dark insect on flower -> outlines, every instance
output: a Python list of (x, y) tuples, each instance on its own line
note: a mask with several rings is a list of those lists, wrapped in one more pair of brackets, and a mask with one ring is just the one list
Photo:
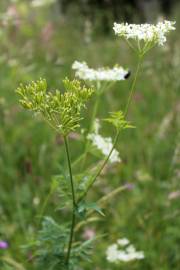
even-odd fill
[(126, 75), (125, 74), (124, 78), (127, 79), (130, 77), (131, 74), (131, 71), (128, 71)]

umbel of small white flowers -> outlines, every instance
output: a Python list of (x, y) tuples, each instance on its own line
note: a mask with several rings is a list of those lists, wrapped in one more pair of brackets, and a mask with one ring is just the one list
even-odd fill
[(106, 255), (108, 261), (112, 263), (128, 262), (135, 260), (139, 260), (144, 259), (144, 253), (141, 251), (136, 251), (135, 247), (133, 246), (127, 238), (118, 239), (116, 243), (111, 245), (107, 248)]
[[(88, 133), (87, 139), (91, 141), (93, 146), (97, 148), (105, 157), (107, 157), (113, 146), (112, 138), (110, 137), (102, 137), (99, 133), (100, 126), (99, 119), (95, 119), (93, 130), (93, 132), (89, 134)], [(110, 157), (109, 156), (109, 161), (110, 163), (121, 162), (120, 155), (119, 157), (119, 152), (115, 149), (114, 149)]]
[(82, 62), (76, 61), (72, 64), (72, 69), (75, 70), (75, 76), (80, 79), (90, 81), (119, 81), (127, 79), (129, 77), (130, 73), (127, 69), (123, 69), (125, 68), (119, 66), (115, 66), (111, 69), (102, 67), (103, 68), (94, 69), (89, 67), (86, 62)]
[[(159, 22), (155, 25), (146, 23), (144, 24), (133, 24), (123, 23), (117, 24), (119, 23), (114, 23), (114, 25), (113, 29), (116, 35), (121, 36), (119, 37), (124, 37), (132, 48), (136, 50), (140, 53), (144, 54), (149, 50), (156, 45), (164, 45), (167, 39), (166, 36), (170, 31), (175, 30), (175, 26), (174, 28), (175, 22), (173, 21), (169, 21), (165, 20), (164, 22)], [(131, 39), (135, 41), (135, 46), (131, 43)]]

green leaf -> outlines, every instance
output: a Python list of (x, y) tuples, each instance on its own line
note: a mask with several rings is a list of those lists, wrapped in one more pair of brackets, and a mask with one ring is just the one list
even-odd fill
[(57, 178), (55, 177), (53, 178), (52, 179), (51, 186), (51, 190), (52, 192), (57, 190), (57, 189), (59, 186), (59, 182)]
[(85, 216), (86, 212), (89, 210), (93, 210), (97, 212), (99, 214), (104, 217), (105, 216), (100, 207), (95, 203), (87, 203), (82, 201), (78, 204), (77, 209), (77, 211), (80, 216)]
[(61, 209), (70, 204), (71, 204), (72, 197), (70, 184), (69, 177), (64, 174), (65, 175), (60, 174), (62, 175), (57, 175), (53, 176), (52, 181), (54, 189), (55, 187), (56, 189), (60, 199), (60, 207), (59, 205), (58, 209)]
[[(79, 261), (91, 261), (90, 257), (92, 252), (93, 246), (94, 241), (95, 243), (96, 238), (93, 238), (86, 241), (82, 242), (79, 243), (79, 244), (72, 248), (71, 255), (71, 264), (73, 264), (77, 266), (79, 265)], [(75, 267), (75, 269), (79, 269), (79, 267)]]
[(103, 120), (106, 121), (110, 123), (116, 127), (116, 129), (121, 130), (119, 129), (135, 128), (134, 126), (130, 124), (131, 123), (127, 121), (126, 122), (125, 117), (122, 111), (118, 111), (116, 112), (112, 112), (110, 113), (110, 117)]

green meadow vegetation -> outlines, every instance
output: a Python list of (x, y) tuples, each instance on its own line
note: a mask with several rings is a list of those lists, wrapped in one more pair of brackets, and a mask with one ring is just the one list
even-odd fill
[[(42, 216), (51, 217), (59, 224), (70, 221), (71, 209), (62, 209), (62, 199), (59, 195), (61, 186), (56, 187), (55, 175), (61, 175), (67, 168), (67, 161), (62, 136), (53, 131), (42, 119), (35, 116), (22, 108), (19, 103), (19, 98), (15, 91), (21, 83), (26, 84), (32, 81), (36, 81), (40, 78), (46, 78), (49, 89), (64, 89), (62, 80), (67, 77), (74, 80), (74, 72), (71, 67), (75, 60), (87, 62), (89, 66), (96, 68), (103, 66), (113, 67), (116, 63), (131, 71), (131, 76), (126, 80), (117, 82), (101, 96), (97, 114), (100, 120), (107, 118), (108, 112), (124, 110), (128, 97), (131, 84), (134, 76), (137, 58), (124, 41), (114, 35), (113, 30), (108, 34), (103, 33), (98, 15), (93, 23), (80, 15), (76, 9), (72, 10), (67, 15), (60, 15), (54, 5), (39, 7), (32, 7), (28, 1), (1, 1), (0, 6), (0, 147), (0, 241), (6, 241), (9, 247), (0, 249), (0, 270), (46, 270), (35, 266), (33, 249), (31, 245), (41, 227)], [(180, 8), (176, 7), (170, 20), (176, 20), (176, 30), (169, 35), (165, 46), (153, 48), (145, 57), (135, 89), (134, 95), (129, 109), (127, 118), (137, 128), (127, 129), (121, 133), (116, 148), (120, 153), (121, 162), (116, 164), (108, 163), (100, 175), (88, 195), (88, 201), (96, 201), (118, 187), (118, 192), (102, 205), (103, 215), (96, 214), (93, 221), (88, 223), (83, 227), (76, 228), (79, 239), (86, 240), (92, 235), (97, 236), (96, 242), (92, 247), (92, 254), (89, 261), (82, 259), (81, 268), (76, 269), (93, 270), (180, 270), (180, 264), (180, 101), (179, 97), (180, 79), (180, 61), (179, 54), (180, 42), (179, 31), (180, 23), (178, 19), (180, 12)], [(145, 259), (119, 264), (112, 264), (106, 260), (106, 249), (120, 238), (128, 238), (137, 249), (144, 252)], [(84, 149), (79, 130), (70, 133), (71, 161), (75, 161)], [(84, 113), (84, 118), (80, 124), (83, 129), (88, 129), (95, 97), (92, 96)], [(114, 128), (104, 121), (101, 131), (105, 137), (114, 137)], [(80, 161), (72, 168), (75, 173), (80, 173), (82, 165)], [(87, 153), (87, 162), (98, 162), (97, 158)], [(47, 266), (47, 270), (60, 269)]]

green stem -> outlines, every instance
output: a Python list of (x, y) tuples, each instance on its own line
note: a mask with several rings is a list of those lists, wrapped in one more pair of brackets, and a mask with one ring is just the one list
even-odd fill
[[(91, 133), (93, 131), (93, 127), (94, 121), (96, 117), (100, 101), (100, 98), (102, 94), (105, 90), (107, 90), (113, 86), (114, 82), (110, 82), (112, 83), (105, 83), (104, 86), (100, 87), (97, 83), (97, 90), (98, 92), (95, 104), (93, 108), (93, 110), (91, 122), (90, 127), (88, 133)], [(87, 155), (89, 150), (89, 146), (90, 144), (88, 140), (87, 142), (87, 138), (86, 136), (85, 144), (85, 148), (84, 153), (79, 156), (72, 164), (72, 168), (73, 167), (77, 166), (78, 163), (82, 161), (81, 170), (81, 172), (85, 164), (87, 157)]]
[(155, 45), (152, 41), (149, 45), (150, 46), (145, 47), (143, 50), (142, 56), (144, 56), (148, 51), (152, 49)]
[(69, 150), (67, 137), (65, 135), (64, 140), (65, 146), (67, 158), (69, 172), (70, 178), (71, 189), (72, 195), (72, 218), (70, 234), (69, 242), (68, 247), (67, 254), (65, 262), (67, 266), (69, 265), (69, 261), (71, 252), (72, 245), (74, 233), (75, 221), (76, 223), (75, 216), (76, 205), (75, 192), (73, 180), (71, 165), (70, 155)]
[[(96, 98), (95, 105), (94, 105), (91, 119), (91, 123), (89, 128), (88, 133), (91, 133), (93, 130), (93, 126), (97, 113), (99, 105), (100, 99), (100, 95), (101, 97), (100, 93), (97, 93)], [(87, 156), (89, 149), (90, 144), (88, 140), (86, 138), (85, 149), (84, 154), (84, 158), (81, 166), (81, 170), (83, 170), (87, 157)], [(97, 89), (98, 92), (101, 89)]]
[[(97, 178), (99, 176), (106, 165), (113, 151), (116, 146), (121, 130), (122, 129), (118, 129), (115, 137), (113, 145), (108, 155), (100, 167), (97, 171), (95, 175), (90, 182), (90, 183), (86, 190), (83, 194), (79, 199), (78, 201), (81, 201), (87, 194), (90, 189), (93, 185)], [(139, 56), (139, 59), (135, 74), (132, 84), (131, 89), (130, 87), (130, 92), (127, 103), (125, 110), (125, 116), (127, 116), (128, 110), (131, 102), (135, 87), (137, 79), (142, 62), (142, 56)]]
[(20, 200), (19, 188), (16, 184), (15, 188), (16, 196), (16, 202), (17, 214), (19, 218), (19, 224), (22, 230), (24, 235), (26, 236), (27, 235), (26, 232), (26, 226), (24, 216), (22, 209), (22, 206)]
[(19, 263), (10, 257), (8, 256), (5, 256), (1, 257), (1, 260), (3, 261), (14, 268), (14, 269), (19, 270), (25, 270), (25, 268)]
[(77, 166), (79, 162), (80, 162), (84, 159), (85, 155), (85, 152), (82, 154), (70, 164), (73, 165), (71, 167), (73, 168)]
[(95, 175), (94, 177), (93, 175), (91, 182), (90, 180), (90, 184), (87, 188), (83, 194), (79, 199), (80, 202), (87, 194), (90, 189), (93, 185), (97, 178), (99, 176), (106, 165), (115, 147), (118, 140), (119, 134), (120, 134), (120, 130), (118, 130), (115, 137), (113, 145), (108, 155), (102, 164), (98, 169)]
[(101, 96), (98, 92), (96, 99), (92, 114), (91, 122), (90, 126), (88, 134), (89, 132), (90, 134), (93, 130), (93, 125), (97, 114), (98, 108), (99, 107), (100, 97)]
[(93, 129), (94, 120), (95, 120), (97, 113), (99, 105), (101, 94), (103, 90), (103, 86), (101, 90), (101, 84), (98, 80), (97, 84), (96, 89), (97, 87), (96, 92), (97, 90), (95, 105), (94, 105), (92, 114), (90, 127), (88, 133), (91, 133)]
[(45, 199), (42, 207), (39, 215), (39, 220), (38, 225), (40, 225), (41, 221), (43, 216), (48, 203), (53, 191), (52, 192), (52, 188), (51, 188), (48, 194)]
[(124, 40), (125, 40), (130, 48), (135, 52), (137, 52), (136, 48), (135, 48), (129, 40), (125, 38)]
[(130, 92), (127, 103), (125, 109), (124, 115), (126, 118), (128, 111), (129, 107), (132, 100), (133, 95), (135, 88), (136, 83), (139, 72), (142, 62), (142, 56), (139, 56), (138, 63), (135, 74), (134, 79), (131, 86)]

